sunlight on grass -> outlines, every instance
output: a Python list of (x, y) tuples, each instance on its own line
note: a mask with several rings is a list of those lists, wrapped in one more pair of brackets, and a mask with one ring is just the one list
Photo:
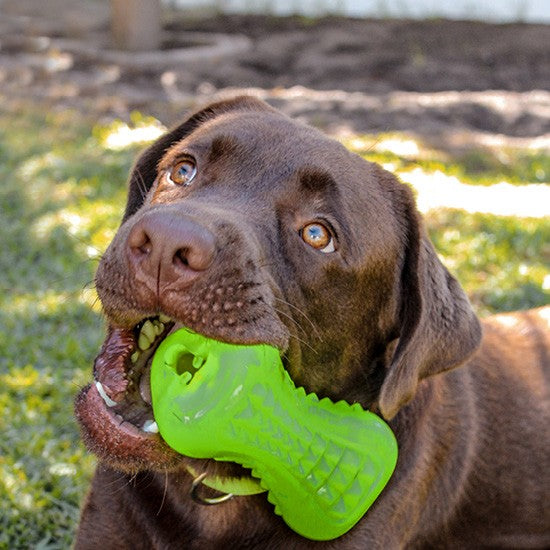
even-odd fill
[(502, 182), (487, 186), (478, 186), (463, 184), (454, 176), (449, 176), (440, 171), (432, 173), (427, 173), (419, 167), (399, 174), (402, 181), (410, 184), (416, 191), (417, 203), (419, 210), (425, 213), (437, 208), (457, 208), (470, 213), (486, 213), (501, 216), (535, 217), (542, 218), (550, 215), (550, 186), (539, 184), (518, 187), (506, 182)]
[(89, 212), (87, 216), (79, 212), (75, 212), (68, 209), (63, 209), (43, 216), (34, 223), (32, 228), (34, 236), (39, 239), (47, 239), (55, 228), (63, 225), (69, 234), (73, 235), (77, 235), (84, 232), (84, 229), (89, 228), (91, 224), (91, 219), (95, 213)]
[(123, 125), (112, 131), (105, 139), (105, 145), (107, 148), (116, 150), (126, 148), (132, 145), (146, 143), (160, 137), (164, 131), (162, 127), (154, 126), (150, 126), (138, 128), (131, 128), (127, 125)]
[(109, 220), (117, 220), (120, 215), (120, 207), (114, 205), (96, 202), (84, 212), (70, 208), (66, 208), (46, 214), (35, 221), (30, 229), (30, 233), (39, 241), (48, 240), (54, 231), (63, 228), (70, 235), (82, 239), (83, 249), (88, 258), (95, 258), (100, 256), (114, 236), (116, 230), (112, 223), (108, 223), (103, 229), (97, 230), (98, 219)]
[(151, 117), (145, 117), (139, 113), (133, 112), (131, 118), (131, 125), (117, 119), (107, 126), (100, 127), (96, 127), (94, 134), (98, 140), (106, 149), (117, 150), (121, 150), (136, 145), (143, 145), (156, 139), (166, 131), (166, 128), (157, 120)]
[(79, 504), (83, 491), (95, 464), (95, 459), (85, 451), (79, 441), (78, 433), (71, 418), (70, 396), (74, 393), (77, 386), (82, 383), (80, 375), (71, 376), (57, 368), (37, 368), (30, 365), (12, 366), (0, 375), (0, 382), (3, 388), (0, 394), (0, 408), (3, 414), (0, 420), (0, 429), (3, 435), (0, 445), (0, 496), (3, 504), (0, 516), (0, 548), (32, 548), (41, 541), (50, 542), (48, 548), (69, 548), (72, 540), (72, 532), (78, 516)]
[(7, 375), (0, 375), (0, 383), (8, 388), (15, 389), (21, 389), (32, 385), (36, 383), (39, 377), (39, 373), (31, 368), (27, 367), (22, 369), (14, 369)]
[(515, 185), (525, 185), (550, 182), (550, 158), (548, 142), (543, 139), (528, 140), (524, 147), (499, 146), (498, 141), (487, 143), (484, 147), (462, 146), (454, 156), (423, 142), (413, 135), (405, 133), (388, 133), (373, 135), (362, 135), (343, 138), (342, 143), (367, 159), (384, 165), (387, 169), (402, 174), (412, 170), (422, 169), (427, 174), (440, 172), (450, 176), (454, 176), (462, 182), (472, 185), (492, 185), (503, 182)]
[(421, 152), (427, 149), (411, 136), (405, 136), (401, 134), (385, 134), (376, 136), (356, 136), (345, 141), (346, 146), (358, 152), (366, 154), (369, 152), (390, 153), (399, 157), (415, 159), (421, 157)]
[(437, 251), (445, 264), (457, 277), (469, 295), (480, 314), (487, 314), (498, 311), (509, 311), (542, 305), (550, 302), (550, 294), (545, 287), (550, 267), (550, 218), (541, 219), (531, 218), (525, 219), (484, 214), (472, 214), (459, 210), (441, 209), (429, 212), (426, 216), (426, 223)]
[(51, 291), (37, 292), (30, 294), (24, 294), (18, 293), (13, 295), (13, 299), (4, 303), (0, 301), (3, 313), (8, 314), (20, 315), (41, 314), (53, 314), (68, 303), (77, 302), (98, 313), (102, 312), (97, 298), (97, 294), (94, 288), (85, 288), (76, 292), (55, 292)]

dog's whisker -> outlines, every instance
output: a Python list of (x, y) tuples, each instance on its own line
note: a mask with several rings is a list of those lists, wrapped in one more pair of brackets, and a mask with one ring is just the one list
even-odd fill
[[(307, 335), (307, 333), (303, 326), (295, 319), (291, 316), (285, 312), (275, 307), (274, 309), (278, 314), (283, 316), (289, 319), (297, 328), (300, 331), (305, 335)], [(315, 351), (313, 347), (304, 340), (299, 338), (296, 334), (292, 335), (303, 344), (307, 346), (312, 350)], [(316, 335), (316, 336), (321, 342), (323, 341), (320, 336)]]
[(138, 474), (138, 472), (136, 472), (129, 478), (128, 483), (129, 484), (133, 484), (135, 486), (136, 482), (135, 484)]
[(144, 200), (148, 193), (149, 189), (140, 171), (136, 169), (136, 174), (137, 178), (136, 181), (138, 185), (139, 190), (141, 194), (141, 199)]
[(382, 136), (383, 134), (380, 135), (376, 137), (376, 138), (369, 147), (368, 147), (363, 151), (362, 152), (363, 154), (367, 154), (375, 149), (382, 141)]
[(134, 487), (136, 487), (135, 481), (139, 473), (140, 472), (135, 472), (128, 478), (125, 474), (121, 474), (120, 478), (116, 479), (109, 483), (109, 487), (113, 487), (116, 483), (121, 482), (119, 486), (114, 488), (111, 492), (111, 494), (116, 494), (121, 492), (127, 487), (131, 485)]
[[(287, 318), (294, 324), (297, 329), (305, 334), (307, 334), (304, 328), (300, 324), (300, 323), (284, 312), (276, 308), (274, 308), (277, 314), (281, 315)], [(300, 338), (295, 332), (292, 336), (302, 344), (310, 349), (316, 353), (317, 353), (315, 349), (302, 338)]]
[(96, 296), (93, 301), (91, 307), (93, 308), (98, 304), (99, 300), (99, 296)]
[(95, 289), (95, 283), (94, 279), (92, 279), (82, 285), (82, 290), (91, 290)]
[[(307, 342), (301, 338), (296, 334), (292, 334), (292, 337), (298, 341), (300, 343), (311, 350), (313, 352), (318, 355), (320, 353)], [(276, 318), (276, 316), (274, 313), (270, 313), (270, 315)]]
[(161, 503), (158, 510), (156, 514), (158, 516), (161, 512), (165, 502), (167, 494), (168, 486), (168, 472), (166, 469), (164, 473), (165, 474), (164, 479), (164, 488)]
[(155, 474), (151, 471), (148, 470), (144, 471), (138, 471), (133, 474), (128, 483), (133, 483), (134, 486), (139, 486), (144, 489), (146, 489), (151, 486), (155, 478)]
[[(93, 245), (88, 241), (69, 231), (69, 229), (62, 225), (57, 226), (69, 239), (87, 247), (89, 249), (96, 251), (99, 255), (103, 254), (103, 250)], [(94, 260), (97, 258), (89, 258), (86, 260)]]
[(282, 310), (278, 308), (274, 307), (274, 309), (276, 313), (282, 316), (283, 316), (291, 322), (301, 331), (305, 334), (306, 332), (299, 322), (290, 315)]
[[(155, 475), (154, 472), (147, 470), (145, 473), (146, 475), (139, 479), (137, 484), (143, 489), (146, 489), (150, 487), (153, 483), (155, 479)], [(139, 472), (143, 474), (145, 472)]]
[(314, 348), (307, 342), (295, 334), (292, 336), (301, 344), (310, 349), (314, 354), (319, 355), (319, 351)]
[(140, 172), (140, 179), (142, 186), (143, 200), (146, 197), (152, 186), (153, 185), (148, 185), (142, 174)]
[(291, 303), (286, 300), (274, 296), (275, 300), (291, 308), (301, 315), (310, 325), (316, 336), (320, 341), (323, 341), (319, 330), (313, 322), (305, 312), (295, 305)]
[(128, 484), (128, 480), (124, 474), (120, 473), (119, 477), (118, 477), (107, 483), (106, 484), (106, 488), (111, 489), (110, 494), (116, 494), (120, 492), (126, 488)]

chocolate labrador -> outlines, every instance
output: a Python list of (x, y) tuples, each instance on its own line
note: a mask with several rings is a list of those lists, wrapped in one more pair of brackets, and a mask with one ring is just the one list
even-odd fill
[[(140, 156), (130, 176), (128, 201), (121, 226), (100, 263), (95, 283), (108, 321), (107, 337), (94, 366), (94, 384), (83, 389), (76, 399), (76, 413), (87, 447), (99, 457), (99, 464), (82, 510), (76, 549), (345, 548), (541, 548), (550, 547), (548, 370), (549, 356), (549, 309), (491, 317), (483, 322), (483, 330), (459, 284), (441, 264), (425, 232), (410, 190), (377, 165), (369, 163), (313, 129), (295, 122), (257, 99), (241, 97), (207, 106), (155, 142)], [(285, 367), (298, 386), (334, 400), (344, 399), (380, 414), (390, 425), (400, 446), (396, 472), (377, 500), (355, 527), (335, 541), (315, 542), (298, 536), (277, 516), (264, 494), (236, 497), (216, 506), (203, 506), (190, 496), (194, 475), (237, 478), (250, 474), (236, 464), (186, 458), (171, 450), (156, 431), (150, 404), (149, 370), (151, 357), (160, 340), (181, 325), (221, 341), (243, 344), (266, 343), (278, 347)], [(198, 483), (202, 500), (218, 493)]]

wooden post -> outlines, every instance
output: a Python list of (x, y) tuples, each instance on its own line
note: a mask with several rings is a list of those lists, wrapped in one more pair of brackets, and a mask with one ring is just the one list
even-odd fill
[(161, 0), (111, 0), (111, 10), (112, 34), (115, 48), (134, 51), (159, 49), (161, 44)]

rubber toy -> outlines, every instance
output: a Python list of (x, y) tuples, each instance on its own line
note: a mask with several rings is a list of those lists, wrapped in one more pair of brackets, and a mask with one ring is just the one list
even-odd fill
[(375, 500), (389, 480), (397, 461), (397, 445), (391, 429), (379, 417), (356, 404), (319, 398), (296, 387), (282, 365), (278, 349), (267, 345), (234, 345), (212, 340), (183, 328), (172, 333), (161, 343), (154, 356), (151, 369), (152, 406), (160, 434), (170, 447), (185, 456), (236, 462), (251, 470), (278, 513), (292, 530), (312, 540), (329, 540), (341, 536), (355, 525)]

